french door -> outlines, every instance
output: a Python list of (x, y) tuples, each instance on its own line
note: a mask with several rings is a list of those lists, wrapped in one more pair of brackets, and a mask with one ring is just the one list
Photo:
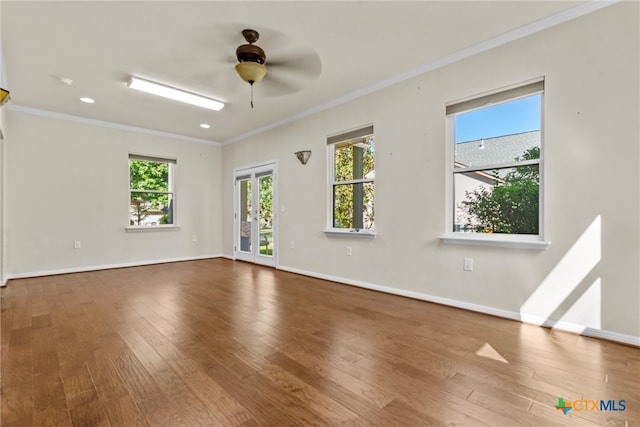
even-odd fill
[(235, 171), (235, 194), (234, 231), (234, 254), (236, 259), (272, 266), (276, 266), (277, 234), (276, 198), (275, 171), (276, 165), (273, 163)]

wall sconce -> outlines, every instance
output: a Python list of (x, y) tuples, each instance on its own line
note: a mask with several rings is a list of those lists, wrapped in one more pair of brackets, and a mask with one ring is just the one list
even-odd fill
[(3, 88), (0, 88), (0, 106), (4, 105), (4, 104), (10, 100), (10, 92), (7, 90)]
[(309, 159), (312, 152), (309, 150), (303, 150), (294, 153), (302, 165), (306, 165)]

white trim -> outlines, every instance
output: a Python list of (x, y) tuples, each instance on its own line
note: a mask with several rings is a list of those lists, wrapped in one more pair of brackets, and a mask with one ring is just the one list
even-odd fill
[[(500, 163), (489, 163), (491, 164), (463, 167), (453, 167), (453, 174), (461, 173), (478, 172), (489, 170), (499, 169), (516, 168), (521, 166), (540, 165), (542, 159), (538, 158), (536, 159), (517, 161), (512, 161)], [(502, 135), (502, 137), (509, 136), (507, 135)]]
[(327, 236), (332, 237), (338, 237), (361, 238), (375, 238), (378, 234), (369, 230), (361, 229), (358, 230), (354, 229), (328, 229), (323, 231)]
[(30, 114), (50, 118), (75, 122), (131, 132), (163, 137), (185, 141), (217, 146), (222, 146), (219, 142), (166, 132), (111, 122), (56, 112), (12, 104), (7, 104), (8, 110)]
[(585, 336), (603, 339), (640, 347), (640, 337), (606, 330), (592, 328), (567, 322), (540, 319), (507, 310), (461, 301), (395, 288), (355, 280), (308, 271), (296, 268), (279, 265), (277, 269), (288, 272), (358, 287), (444, 305), (517, 321), (524, 323), (532, 323), (539, 326), (575, 333)]
[[(640, 336), (637, 336), (583, 326), (567, 322), (548, 320), (536, 316), (524, 315), (515, 312), (457, 300), (429, 295), (417, 292), (383, 286), (355, 280), (308, 271), (296, 268), (278, 265), (276, 269), (288, 272), (358, 287), (458, 308), (508, 319), (579, 334), (585, 336), (613, 341), (640, 347)], [(0, 287), (6, 286), (8, 280), (53, 275), (131, 267), (194, 260), (222, 258), (233, 260), (232, 256), (228, 254), (214, 254), (191, 257), (184, 257), (161, 260), (133, 262), (98, 266), (83, 267), (7, 275), (3, 277)]]
[(511, 235), (501, 236), (493, 234), (471, 233), (459, 233), (455, 235), (444, 235), (438, 237), (443, 243), (481, 246), (487, 246), (511, 248), (524, 249), (534, 249), (545, 250), (551, 245), (550, 241), (535, 239), (527, 239), (523, 237)]
[[(279, 205), (278, 192), (278, 160), (257, 163), (252, 166), (245, 166), (233, 169), (233, 255), (230, 259), (236, 260), (237, 259), (271, 267), (276, 267), (278, 263), (279, 249), (279, 220), (278, 209)], [(239, 210), (240, 202), (238, 191), (238, 183), (239, 179), (246, 179), (252, 182), (252, 188), (260, 189), (257, 182), (263, 173), (272, 175), (272, 256), (259, 254), (259, 229), (252, 230), (252, 234), (251, 239), (258, 239), (258, 245), (254, 245), (251, 252), (244, 252), (239, 249), (241, 246), (241, 238), (238, 232), (240, 228)], [(252, 190), (252, 205), (259, 205), (259, 190), (255, 194)]]
[(180, 230), (181, 226), (172, 225), (166, 224), (168, 225), (151, 225), (147, 226), (143, 225), (139, 226), (128, 226), (124, 228), (128, 232), (133, 232), (156, 231), (176, 231)]
[(210, 255), (189, 256), (155, 260), (141, 261), (137, 261), (122, 263), (102, 265), (92, 266), (77, 267), (54, 270), (49, 270), (4, 275), (2, 286), (5, 286), (7, 281), (13, 279), (19, 279), (46, 276), (95, 271), (113, 269), (151, 265), (176, 262), (212, 259), (223, 257), (221, 254), (208, 254)]
[[(446, 202), (447, 206), (446, 213), (446, 229), (445, 234), (439, 237), (444, 243), (453, 243), (527, 249), (547, 249), (552, 242), (544, 241), (544, 200), (545, 196), (543, 159), (544, 155), (544, 101), (545, 97), (544, 86), (544, 76), (537, 80), (543, 82), (542, 91), (525, 96), (540, 95), (540, 139), (539, 146), (540, 156), (536, 159), (516, 161), (512, 161), (467, 167), (455, 167), (456, 162), (455, 155), (456, 146), (455, 135), (455, 119), (457, 115), (467, 112), (464, 110), (446, 115), (446, 137), (447, 145), (446, 150), (448, 159), (446, 184), (447, 193)], [(456, 176), (473, 172), (529, 166), (538, 166), (538, 234), (533, 238), (527, 235), (511, 234), (500, 234), (496, 235), (458, 232), (451, 234), (455, 221), (454, 214), (456, 210)], [(499, 89), (491, 94), (498, 94), (516, 90), (520, 87), (527, 86), (527, 82), (508, 86), (509, 89)], [(482, 96), (468, 98), (460, 103), (464, 103), (488, 96), (483, 94)], [(504, 103), (523, 98), (516, 97), (503, 99)], [(491, 108), (491, 104), (474, 109)]]
[(223, 141), (222, 145), (231, 144), (278, 127), (282, 126), (361, 97), (381, 90), (396, 84), (492, 49), (580, 17), (616, 3), (622, 0), (592, 0), (556, 14), (528, 24), (445, 56), (403, 73), (326, 102), (288, 117), (244, 133)]

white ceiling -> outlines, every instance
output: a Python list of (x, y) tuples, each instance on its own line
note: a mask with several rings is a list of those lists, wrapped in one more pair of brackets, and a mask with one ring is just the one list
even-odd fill
[[(383, 85), (457, 55), (508, 37), (517, 36), (520, 27), (537, 28), (541, 23), (553, 23), (590, 5), (582, 1), (462, 1), (364, 2), (360, 1), (316, 2), (120, 1), (47, 1), (43, 2), (2, 0), (0, 4), (2, 45), (7, 75), (1, 77), (11, 89), (12, 108), (36, 109), (176, 134), (214, 142), (228, 142), (270, 125)], [(255, 109), (249, 108), (250, 88), (234, 73), (235, 48), (244, 42), (240, 33), (243, 28), (254, 28), (262, 34), (257, 44), (266, 50), (268, 77), (287, 82), (295, 88), (284, 94), (274, 95), (274, 80), (255, 83)], [(221, 112), (214, 112), (127, 89), (126, 82), (131, 75), (147, 78), (225, 101), (227, 105)], [(291, 61), (291, 68), (269, 67), (269, 61), (304, 57), (319, 60), (319, 73), (296, 69), (297, 61)], [(94, 98), (97, 102), (89, 106), (78, 101), (83, 96)], [(73, 78), (73, 84), (65, 87), (56, 77)], [(200, 129), (199, 123), (211, 124), (211, 129)]]

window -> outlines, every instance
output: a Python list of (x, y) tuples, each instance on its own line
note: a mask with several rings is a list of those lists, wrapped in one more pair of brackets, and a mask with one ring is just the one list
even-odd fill
[(130, 154), (129, 159), (130, 195), (129, 226), (146, 226), (173, 225), (175, 220), (174, 213), (174, 198), (175, 200), (173, 181), (175, 160)]
[(540, 175), (542, 143), (542, 109), (544, 80), (447, 106), (446, 111), (453, 128), (453, 154), (450, 167), (453, 203), (452, 233), (495, 233), (505, 235), (526, 235), (541, 236), (541, 186)]
[(331, 229), (347, 229), (351, 231), (374, 230), (374, 183), (375, 177), (374, 162), (375, 150), (374, 146), (373, 125), (356, 130), (327, 138), (330, 161), (330, 183), (331, 207)]

